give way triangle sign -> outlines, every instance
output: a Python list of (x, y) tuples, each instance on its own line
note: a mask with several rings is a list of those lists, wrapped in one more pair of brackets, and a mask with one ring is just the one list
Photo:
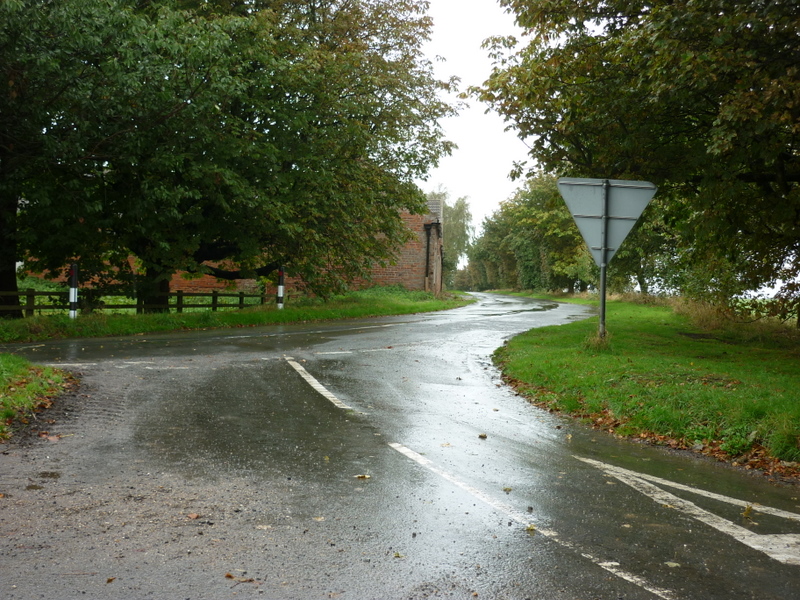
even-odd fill
[(602, 268), (608, 264), (637, 221), (657, 190), (656, 186), (650, 182), (600, 179), (560, 178), (557, 183), (559, 191), (566, 203), (597, 265)]
[(656, 186), (650, 182), (601, 179), (560, 178), (557, 183), (559, 191), (566, 203), (596, 263), (600, 268), (600, 304), (599, 337), (604, 338), (606, 334), (605, 316), (606, 312), (606, 291), (607, 267), (609, 262), (632, 229), (657, 190)]

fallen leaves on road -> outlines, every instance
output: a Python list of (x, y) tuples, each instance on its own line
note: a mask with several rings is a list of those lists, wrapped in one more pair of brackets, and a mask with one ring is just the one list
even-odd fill
[(255, 578), (246, 577), (242, 577), (236, 576), (228, 572), (225, 574), (225, 578), (231, 580), (235, 582), (234, 587), (241, 584), (246, 583), (251, 583), (257, 585), (259, 585), (264, 582), (255, 579)]
[(354, 478), (360, 479), (364, 480), (372, 478), (371, 477), (370, 475), (362, 474), (354, 476)]

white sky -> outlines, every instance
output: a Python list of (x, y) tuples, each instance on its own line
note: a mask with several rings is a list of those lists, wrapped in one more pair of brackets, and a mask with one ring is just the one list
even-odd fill
[[(448, 139), (459, 145), (452, 155), (443, 159), (427, 180), (418, 184), (426, 192), (437, 190), (440, 185), (449, 192), (450, 201), (467, 196), (477, 234), (482, 220), (497, 209), (501, 201), (506, 199), (521, 185), (521, 181), (512, 182), (508, 176), (515, 162), (527, 158), (527, 149), (514, 133), (504, 131), (506, 125), (501, 117), (493, 112), (484, 115), (487, 105), (470, 98), (467, 107), (456, 117), (446, 120), (442, 123)], [(427, 49), (428, 57), (443, 56), (447, 61), (435, 63), (436, 75), (443, 80), (455, 75), (461, 78), (460, 89), (465, 90), (468, 86), (483, 84), (491, 70), (491, 62), (481, 44), (486, 38), (496, 35), (518, 34), (512, 15), (505, 13), (496, 0), (430, 0), (429, 14), (434, 20), (433, 37)]]

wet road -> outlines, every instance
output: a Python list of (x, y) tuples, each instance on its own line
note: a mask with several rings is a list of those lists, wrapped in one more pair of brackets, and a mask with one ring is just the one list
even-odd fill
[(39, 362), (57, 364), (83, 372), (84, 388), (71, 416), (51, 426), (62, 438), (9, 449), (0, 459), (0, 593), (9, 598), (224, 598), (235, 597), (301, 598), (714, 599), (787, 599), (800, 598), (800, 491), (714, 464), (618, 441), (532, 407), (501, 384), (489, 356), (509, 336), (532, 327), (563, 323), (586, 316), (585, 308), (483, 294), (478, 304), (444, 313), (337, 323), (75, 341), (10, 348)]

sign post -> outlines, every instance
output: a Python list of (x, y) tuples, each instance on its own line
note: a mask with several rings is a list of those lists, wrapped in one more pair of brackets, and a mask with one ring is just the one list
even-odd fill
[(606, 334), (605, 322), (607, 266), (624, 240), (632, 229), (656, 192), (656, 186), (650, 182), (600, 179), (560, 178), (558, 182), (558, 189), (569, 209), (596, 263), (600, 268), (600, 314), (599, 337), (604, 338)]

